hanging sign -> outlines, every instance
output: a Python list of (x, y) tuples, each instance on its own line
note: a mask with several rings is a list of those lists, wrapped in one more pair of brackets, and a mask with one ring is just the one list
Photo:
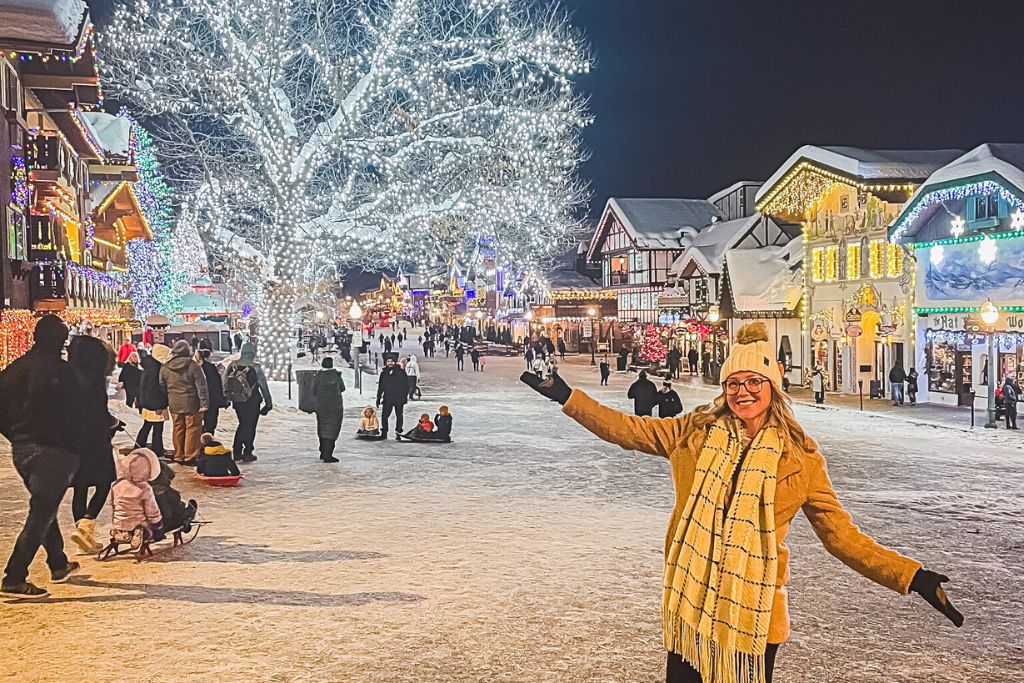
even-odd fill
[(863, 334), (863, 330), (860, 325), (852, 323), (847, 325), (846, 330), (846, 334), (851, 338), (855, 338), (860, 336)]
[(894, 334), (896, 330), (896, 325), (879, 325), (879, 336), (886, 336)]
[(828, 330), (822, 325), (816, 324), (811, 331), (811, 337), (813, 341), (818, 342), (825, 341), (828, 337)]

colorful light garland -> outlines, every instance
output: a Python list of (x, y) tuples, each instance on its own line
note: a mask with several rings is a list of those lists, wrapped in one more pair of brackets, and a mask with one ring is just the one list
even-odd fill
[(24, 212), (27, 210), (30, 198), (30, 190), (28, 182), (28, 177), (25, 157), (18, 155), (12, 155), (12, 199), (17, 206)]

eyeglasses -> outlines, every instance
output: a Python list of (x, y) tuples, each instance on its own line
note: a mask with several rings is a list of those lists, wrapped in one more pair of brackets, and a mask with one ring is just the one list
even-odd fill
[(722, 383), (723, 389), (727, 395), (734, 395), (738, 394), (741, 386), (745, 388), (749, 394), (759, 394), (764, 386), (769, 380), (757, 377), (753, 377), (743, 381), (733, 380), (728, 380)]

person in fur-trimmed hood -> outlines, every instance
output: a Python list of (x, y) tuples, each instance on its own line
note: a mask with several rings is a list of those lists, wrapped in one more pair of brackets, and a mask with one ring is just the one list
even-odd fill
[(941, 585), (949, 579), (880, 544), (859, 529), (839, 501), (828, 476), (824, 457), (794, 418), (764, 325), (756, 322), (741, 329), (721, 371), (722, 393), (711, 403), (676, 418), (658, 419), (632, 416), (604, 406), (556, 376), (545, 381), (525, 372), (520, 379), (543, 395), (562, 404), (564, 413), (607, 442), (669, 459), (677, 497), (666, 536), (663, 602), (663, 641), (668, 652), (667, 677), (668, 683), (770, 683), (777, 649), (789, 636), (787, 593), (789, 550), (785, 542), (792, 519), (802, 509), (825, 548), (854, 571), (901, 594), (916, 592), (959, 627), (964, 620), (945, 595)]

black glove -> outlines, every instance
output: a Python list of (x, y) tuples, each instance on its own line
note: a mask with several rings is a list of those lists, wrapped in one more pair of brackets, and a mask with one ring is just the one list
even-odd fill
[(944, 615), (957, 627), (961, 627), (964, 621), (964, 617), (950, 602), (941, 584), (950, 580), (948, 577), (922, 568), (917, 571), (911, 582), (910, 589), (923, 597), (927, 602)]
[(263, 417), (267, 415), (271, 412), (272, 408), (271, 406), (263, 406), (265, 407), (261, 408), (260, 413)]
[(559, 375), (555, 374), (544, 381), (534, 373), (530, 372), (525, 372), (521, 375), (520, 380), (539, 393), (560, 404), (564, 405), (571, 396), (572, 390)]

